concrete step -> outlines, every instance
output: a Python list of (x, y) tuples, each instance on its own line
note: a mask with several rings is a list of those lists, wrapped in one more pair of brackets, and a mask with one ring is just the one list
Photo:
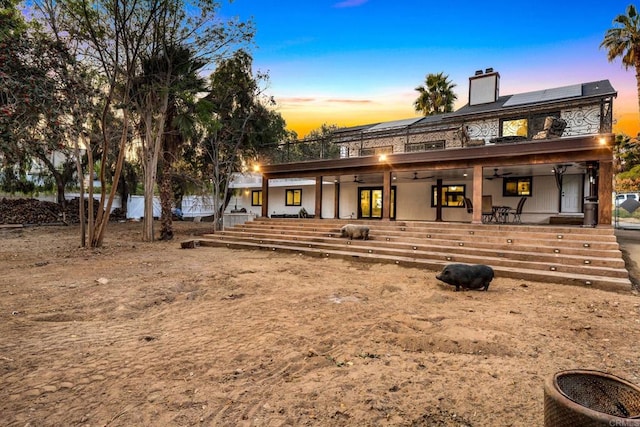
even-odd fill
[[(514, 238), (526, 238), (536, 237), (540, 239), (582, 241), (587, 240), (594, 242), (617, 242), (611, 229), (588, 229), (572, 227), (524, 227), (480, 224), (475, 228), (465, 223), (414, 223), (376, 222), (370, 223), (366, 222), (362, 225), (367, 225), (371, 230), (372, 238), (377, 233), (387, 235), (402, 235), (406, 237), (424, 237), (473, 235), (479, 237), (489, 237), (499, 235), (508, 235)], [(294, 222), (294, 220), (263, 220), (250, 221), (239, 226), (245, 229), (276, 229), (280, 231), (294, 230), (338, 233), (340, 229), (346, 222), (338, 222), (332, 221), (325, 223), (313, 220)]]
[(207, 235), (208, 238), (224, 240), (253, 241), (270, 244), (282, 244), (311, 247), (315, 246), (332, 247), (339, 249), (349, 249), (353, 251), (371, 251), (380, 253), (386, 250), (404, 253), (423, 254), (430, 257), (437, 256), (445, 259), (463, 256), (487, 259), (498, 258), (498, 260), (527, 261), (534, 260), (552, 265), (560, 264), (597, 267), (626, 268), (619, 250), (605, 250), (594, 251), (589, 248), (581, 248), (570, 250), (545, 248), (542, 252), (540, 246), (527, 246), (509, 245), (493, 246), (489, 244), (469, 243), (431, 240), (415, 242), (398, 239), (381, 241), (369, 240), (349, 240), (337, 237), (282, 234), (268, 233), (251, 233), (227, 231), (213, 235)]
[(594, 258), (586, 259), (561, 255), (551, 256), (486, 251), (460, 252), (447, 251), (437, 247), (427, 249), (419, 246), (392, 247), (385, 242), (381, 245), (372, 241), (352, 241), (341, 239), (329, 239), (322, 241), (297, 240), (289, 238), (271, 238), (259, 239), (234, 236), (213, 235), (206, 238), (213, 240), (243, 242), (255, 242), (266, 247), (273, 246), (284, 246), (305, 250), (313, 248), (329, 251), (349, 251), (357, 255), (378, 256), (406, 256), (416, 259), (430, 259), (466, 263), (510, 266), (516, 264), (524, 268), (571, 272), (579, 274), (591, 274), (595, 271), (614, 277), (624, 277), (629, 275), (621, 258)]
[[(374, 262), (391, 262), (401, 265), (439, 270), (446, 264), (454, 262), (491, 265), (498, 275), (526, 280), (558, 282), (607, 288), (630, 289), (631, 283), (613, 229), (563, 226), (532, 226), (526, 225), (391, 221), (356, 221), (309, 219), (281, 219), (260, 218), (204, 237), (197, 242), (203, 246), (221, 246), (238, 249), (257, 249), (303, 253), (316, 256), (337, 256)], [(340, 239), (340, 228), (347, 223), (363, 224), (370, 227), (370, 241)]]
[[(197, 241), (200, 246), (222, 246), (231, 249), (258, 249), (276, 252), (282, 252), (321, 257), (332, 257), (369, 262), (392, 263), (405, 267), (422, 268), (434, 271), (438, 271), (453, 261), (449, 260), (422, 258), (417, 258), (405, 255), (383, 255), (376, 253), (360, 253), (348, 250), (341, 250), (312, 247), (291, 246), (283, 244), (268, 244), (255, 241), (240, 241), (204, 238)], [(523, 280), (575, 285), (580, 286), (595, 287), (599, 289), (618, 291), (630, 289), (631, 284), (628, 278), (628, 274), (624, 277), (614, 277), (600, 271), (569, 272), (558, 270), (528, 269), (518, 265), (492, 265), (497, 277), (503, 277)]]
[[(566, 234), (543, 235), (539, 233), (516, 234), (509, 232), (494, 232), (487, 235), (470, 232), (460, 233), (456, 230), (445, 231), (424, 234), (405, 231), (389, 230), (383, 230), (372, 228), (370, 234), (370, 240), (383, 241), (401, 241), (418, 243), (428, 241), (436, 242), (440, 245), (458, 246), (462, 243), (488, 247), (495, 247), (501, 245), (505, 247), (528, 246), (547, 248), (552, 252), (558, 248), (562, 248), (602, 250), (620, 250), (614, 235), (608, 236), (599, 236), (598, 240), (589, 239), (587, 235), (579, 238), (566, 238)], [(232, 229), (228, 229), (222, 232), (227, 234), (244, 233), (254, 236), (267, 235), (293, 235), (307, 238), (340, 237), (339, 229), (327, 227), (323, 228), (296, 228), (292, 226), (281, 228), (270, 226), (266, 227), (258, 225), (247, 225)]]

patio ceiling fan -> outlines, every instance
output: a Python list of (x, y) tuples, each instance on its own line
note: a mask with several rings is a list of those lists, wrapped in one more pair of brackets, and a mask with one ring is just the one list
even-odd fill
[(414, 174), (412, 180), (418, 180), (431, 179), (435, 177), (433, 176), (419, 177), (418, 174), (418, 172), (414, 172)]
[(353, 182), (356, 183), (364, 183), (364, 182), (361, 178), (360, 180), (356, 174), (354, 177), (354, 178)]
[(488, 180), (492, 180), (497, 178), (501, 178), (505, 176), (511, 175), (513, 173), (509, 172), (500, 174), (498, 172), (498, 168), (494, 168), (494, 174), (491, 176), (485, 178)]

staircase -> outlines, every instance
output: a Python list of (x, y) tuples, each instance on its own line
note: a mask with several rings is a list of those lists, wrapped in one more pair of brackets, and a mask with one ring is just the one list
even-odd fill
[(368, 225), (371, 231), (369, 240), (350, 240), (340, 237), (340, 229), (349, 220), (312, 219), (259, 218), (214, 234), (209, 234), (189, 243), (193, 246), (221, 246), (236, 249), (262, 249), (323, 257), (339, 257), (371, 262), (383, 262), (438, 271), (450, 263), (486, 264), (493, 268), (497, 277), (595, 287), (610, 290), (628, 290), (632, 287), (613, 228), (585, 228), (572, 226), (450, 223), (407, 221), (350, 221), (357, 224)]

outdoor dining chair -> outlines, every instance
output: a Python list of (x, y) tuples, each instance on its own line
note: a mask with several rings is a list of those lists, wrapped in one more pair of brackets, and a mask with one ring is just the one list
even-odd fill
[(491, 222), (495, 220), (497, 223), (497, 218), (494, 211), (493, 207), (492, 196), (490, 195), (482, 195), (482, 222)]
[(510, 213), (513, 217), (512, 222), (515, 223), (521, 223), (521, 212), (522, 214), (523, 207), (527, 199), (526, 197), (521, 197), (515, 210), (513, 208), (510, 212)]

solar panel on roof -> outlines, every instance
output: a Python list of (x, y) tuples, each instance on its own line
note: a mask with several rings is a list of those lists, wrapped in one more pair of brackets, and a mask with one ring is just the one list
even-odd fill
[(386, 122), (373, 126), (363, 132), (379, 131), (382, 130), (397, 128), (401, 127), (405, 127), (415, 123), (418, 121), (423, 119), (423, 117), (416, 118), (406, 119), (401, 120)]
[(544, 102), (563, 99), (581, 96), (582, 94), (582, 83), (574, 85), (537, 91), (513, 95), (510, 99), (505, 102), (502, 106), (512, 106)]

